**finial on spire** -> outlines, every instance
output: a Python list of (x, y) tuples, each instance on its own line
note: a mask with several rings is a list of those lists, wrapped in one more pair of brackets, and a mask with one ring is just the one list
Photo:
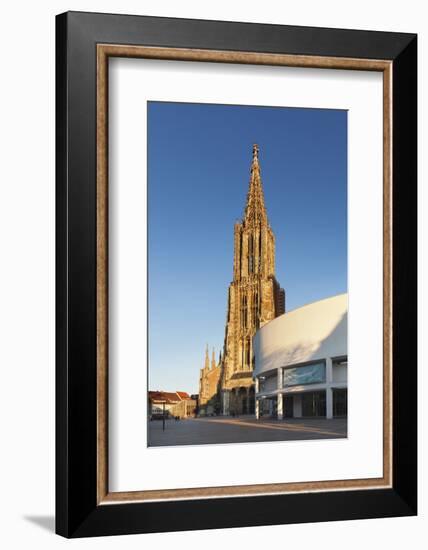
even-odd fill
[(253, 144), (253, 160), (258, 160), (259, 146), (257, 144)]

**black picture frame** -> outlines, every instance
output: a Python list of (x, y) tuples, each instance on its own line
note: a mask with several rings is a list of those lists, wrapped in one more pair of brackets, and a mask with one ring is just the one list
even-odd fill
[[(70, 12), (56, 16), (56, 380), (56, 533), (66, 537), (77, 537), (312, 522), (416, 515), (417, 509), (417, 124), (417, 35), (411, 34), (119, 15)], [(96, 113), (96, 46), (101, 43), (316, 56), (328, 56), (391, 61), (393, 101), (392, 116), (392, 218), (392, 321), (393, 479), (392, 488), (333, 491), (170, 501), (97, 504), (97, 467), (96, 276), (97, 268), (96, 245), (97, 230), (96, 219), (97, 124)]]

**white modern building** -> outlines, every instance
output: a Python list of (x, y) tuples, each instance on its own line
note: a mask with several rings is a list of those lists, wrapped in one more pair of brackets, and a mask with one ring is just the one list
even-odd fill
[(255, 363), (254, 373), (256, 392), (256, 417), (270, 416), (278, 419), (321, 416), (329, 418), (347, 415), (347, 322), (348, 294), (342, 294), (308, 304), (277, 317), (259, 329), (254, 337)]

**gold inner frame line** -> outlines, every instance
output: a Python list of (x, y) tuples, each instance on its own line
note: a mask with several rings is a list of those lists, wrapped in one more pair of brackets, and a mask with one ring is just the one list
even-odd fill
[[(97, 212), (96, 216), (97, 230), (96, 252), (97, 256), (97, 418), (97, 504), (102, 505), (111, 503), (234, 497), (257, 495), (384, 488), (392, 486), (392, 416), (393, 412), (392, 393), (392, 144), (392, 62), (383, 60), (244, 52), (103, 44), (97, 44), (97, 173), (96, 180)], [(383, 72), (383, 477), (377, 478), (262, 484), (234, 486), (116, 492), (109, 492), (108, 485), (108, 61), (109, 57), (124, 57), (202, 62), (211, 62), (294, 67), (374, 71)]]

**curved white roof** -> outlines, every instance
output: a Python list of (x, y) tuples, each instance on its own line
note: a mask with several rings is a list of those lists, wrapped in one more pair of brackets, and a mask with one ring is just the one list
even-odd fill
[(347, 355), (347, 319), (348, 295), (345, 293), (308, 304), (277, 317), (259, 329), (254, 337), (255, 366), (253, 375), (255, 376), (282, 366), (287, 366), (330, 357), (338, 357)]

